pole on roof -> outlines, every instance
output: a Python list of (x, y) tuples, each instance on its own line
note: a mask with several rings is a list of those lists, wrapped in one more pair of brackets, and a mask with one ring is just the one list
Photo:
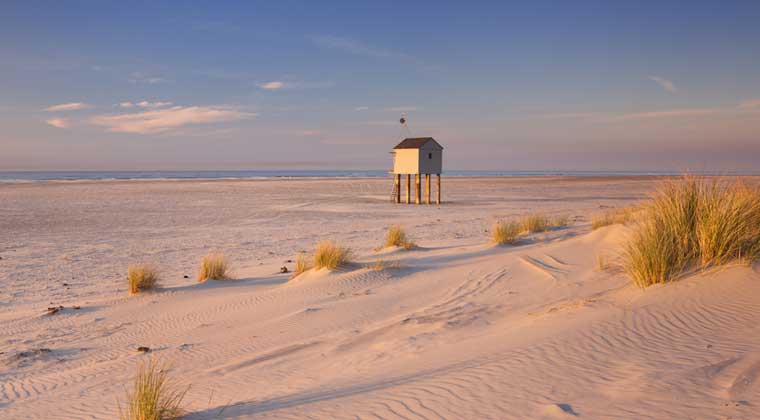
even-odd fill
[(413, 136), (410, 129), (409, 130), (407, 115), (406, 113), (402, 113), (400, 120), (399, 118), (400, 125), (401, 123), (401, 128), (398, 141), (399, 140), (403, 140), (405, 138), (409, 137), (413, 137)]

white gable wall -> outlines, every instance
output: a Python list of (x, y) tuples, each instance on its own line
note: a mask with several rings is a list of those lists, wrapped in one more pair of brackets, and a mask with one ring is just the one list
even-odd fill
[(419, 173), (419, 149), (394, 149), (394, 168), (393, 172), (396, 174), (414, 174)]

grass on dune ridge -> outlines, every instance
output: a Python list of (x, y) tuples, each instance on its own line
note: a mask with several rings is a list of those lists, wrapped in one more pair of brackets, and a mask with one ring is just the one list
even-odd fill
[(314, 255), (313, 264), (316, 269), (326, 268), (330, 270), (333, 270), (349, 263), (351, 257), (351, 253), (350, 249), (341, 246), (329, 240), (318, 243)]
[(678, 180), (664, 182), (655, 194), (652, 200), (644, 205), (641, 219), (627, 243), (624, 252), (626, 270), (636, 286), (643, 287), (672, 280), (691, 267), (705, 268), (740, 260), (750, 262), (760, 258), (760, 189), (748, 187), (738, 182), (723, 186), (692, 177), (685, 177)]
[(627, 207), (623, 208), (618, 208), (610, 209), (592, 216), (592, 229), (594, 230), (614, 224), (625, 224), (633, 221), (635, 215), (639, 209), (635, 207)]
[(525, 217), (519, 221), (500, 221), (495, 223), (492, 228), (492, 242), (499, 244), (513, 244), (518, 240), (520, 236), (526, 233), (531, 233), (544, 232), (554, 228), (559, 228), (568, 226), (570, 222), (568, 216), (562, 216), (551, 219), (544, 215), (540, 214), (532, 214)]
[(231, 276), (229, 272), (229, 264), (223, 253), (219, 252), (213, 252), (208, 254), (202, 258), (199, 272), (198, 281), (203, 282), (210, 279), (213, 280), (230, 280)]
[(542, 232), (547, 231), (551, 227), (551, 223), (548, 217), (542, 214), (533, 214), (524, 218), (522, 222), (522, 227), (523, 231), (531, 233)]
[(294, 273), (293, 273), (292, 277), (295, 277), (303, 273), (311, 268), (310, 262), (307, 257), (303, 254), (299, 254), (296, 260)]
[(413, 248), (417, 245), (408, 239), (406, 233), (400, 225), (394, 225), (389, 228), (385, 238), (384, 247), (390, 247), (394, 246), (403, 248), (408, 250)]
[(502, 245), (515, 243), (520, 235), (523, 231), (523, 228), (520, 223), (513, 221), (507, 221), (505, 222), (499, 222), (495, 223), (492, 229), (492, 241), (497, 244)]
[(151, 289), (157, 286), (159, 278), (159, 274), (155, 267), (149, 264), (135, 264), (128, 267), (127, 277), (130, 294), (136, 294), (142, 291)]
[(170, 378), (168, 373), (171, 366), (154, 358), (151, 358), (140, 364), (131, 390), (126, 390), (126, 406), (123, 410), (119, 402), (119, 420), (171, 420), (180, 418), (183, 414), (183, 400), (190, 386), (182, 388), (176, 386)]

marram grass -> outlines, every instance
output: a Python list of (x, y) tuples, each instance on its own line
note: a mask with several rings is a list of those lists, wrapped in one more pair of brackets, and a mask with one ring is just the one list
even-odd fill
[(189, 387), (178, 388), (169, 377), (168, 373), (170, 366), (151, 357), (146, 362), (142, 362), (139, 366), (132, 388), (126, 392), (126, 406), (123, 410), (119, 402), (120, 420), (170, 420), (180, 418), (183, 414), (183, 400)]
[(295, 268), (293, 274), (290, 278), (294, 278), (310, 269), (311, 265), (309, 260), (303, 253), (298, 255), (296, 259)]
[(566, 215), (562, 215), (562, 216), (555, 217), (551, 222), (552, 227), (561, 228), (569, 226), (571, 222), (570, 217)]
[(497, 244), (514, 244), (522, 234), (531, 233), (544, 232), (552, 229), (565, 227), (570, 224), (570, 218), (567, 216), (561, 216), (551, 219), (541, 213), (529, 215), (517, 221), (500, 221), (495, 223), (492, 228), (491, 241)]
[(135, 264), (128, 267), (127, 277), (130, 294), (136, 294), (142, 291), (152, 289), (157, 285), (159, 278), (158, 273), (154, 266), (147, 264)]
[(632, 207), (627, 207), (625, 208), (617, 208), (604, 211), (593, 215), (592, 218), (592, 229), (594, 230), (614, 224), (625, 224), (631, 222), (634, 218), (637, 209)]
[(316, 269), (326, 268), (330, 270), (333, 270), (342, 266), (350, 262), (351, 252), (349, 249), (341, 246), (332, 241), (327, 240), (318, 243), (314, 255), (313, 264)]
[(523, 221), (523, 230), (530, 233), (543, 232), (548, 230), (552, 227), (552, 223), (550, 222), (549, 218), (542, 214), (534, 214), (526, 217)]
[(394, 246), (403, 248), (408, 250), (414, 248), (415, 244), (409, 240), (403, 228), (397, 225), (395, 225), (390, 227), (387, 233), (385, 238), (384, 247), (390, 247)]
[(213, 252), (203, 257), (201, 261), (198, 279), (199, 283), (210, 279), (213, 280), (228, 280), (232, 278), (229, 272), (229, 264), (223, 253), (217, 252)]
[(514, 244), (523, 231), (523, 227), (520, 223), (513, 221), (504, 221), (495, 223), (492, 229), (492, 242), (499, 245), (510, 244)]
[(691, 268), (722, 265), (737, 261), (753, 262), (760, 257), (760, 189), (747, 187), (740, 183), (721, 185), (690, 177), (685, 177), (679, 180), (664, 182), (649, 203), (645, 204), (641, 219), (625, 246), (625, 268), (634, 283), (640, 287), (671, 281)]
[(696, 240), (700, 253), (700, 266), (704, 268), (715, 265), (723, 265), (736, 260), (742, 260), (749, 263), (760, 258), (760, 190), (737, 183), (722, 190), (717, 188), (714, 184), (704, 189), (701, 202), (699, 217), (696, 223)]

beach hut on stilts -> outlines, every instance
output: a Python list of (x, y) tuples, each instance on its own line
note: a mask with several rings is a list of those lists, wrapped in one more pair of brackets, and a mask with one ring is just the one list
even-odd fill
[[(431, 175), (436, 174), (436, 187), (435, 204), (441, 204), (441, 181), (443, 148), (433, 137), (406, 137), (394, 147), (392, 152), (394, 163), (392, 173), (394, 180), (394, 184), (391, 201), (395, 203), (401, 203), (404, 178), (406, 185), (406, 204), (412, 204), (412, 175), (414, 178), (414, 201), (417, 205), (422, 203), (422, 176), (425, 176), (425, 204), (432, 204), (431, 197)], [(406, 124), (406, 119), (404, 115), (400, 120), (402, 127), (402, 133), (411, 134)]]

